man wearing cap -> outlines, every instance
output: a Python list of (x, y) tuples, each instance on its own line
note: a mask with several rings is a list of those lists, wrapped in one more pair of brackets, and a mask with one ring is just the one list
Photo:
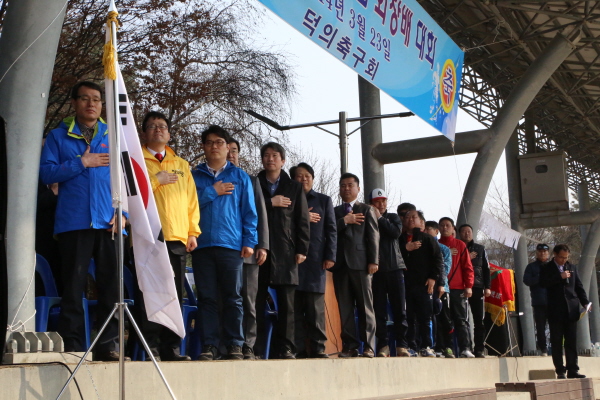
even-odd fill
[(530, 287), (531, 301), (535, 324), (537, 346), (542, 356), (548, 356), (547, 343), (545, 329), (548, 318), (548, 312), (546, 296), (546, 289), (540, 286), (540, 276), (541, 266), (547, 262), (549, 258), (549, 245), (540, 243), (536, 248), (536, 259), (533, 263), (528, 264), (524, 272), (523, 283)]
[(379, 248), (379, 268), (378, 273), (374, 274), (372, 283), (373, 301), (376, 321), (377, 357), (388, 357), (390, 353), (388, 338), (387, 323), (388, 316), (387, 307), (388, 299), (390, 304), (393, 316), (393, 324), (396, 338), (397, 356), (409, 356), (406, 339), (407, 324), (404, 279), (404, 271), (406, 267), (403, 261), (398, 240), (402, 232), (402, 223), (398, 214), (387, 212), (387, 195), (383, 189), (379, 188), (373, 190), (370, 194), (370, 202), (373, 207), (378, 223), (380, 235)]

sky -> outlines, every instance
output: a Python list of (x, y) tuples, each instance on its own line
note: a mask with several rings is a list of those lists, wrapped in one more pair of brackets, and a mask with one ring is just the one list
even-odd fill
[[(338, 119), (339, 111), (346, 111), (349, 118), (359, 116), (358, 80), (357, 74), (302, 34), (297, 31), (261, 4), (254, 0), (258, 7), (264, 10), (263, 24), (252, 39), (262, 46), (270, 46), (289, 55), (288, 61), (292, 66), (296, 75), (297, 95), (291, 105), (291, 118), (287, 121), (277, 121), (281, 126)], [(385, 165), (386, 181), (390, 208), (395, 209), (400, 202), (411, 202), (424, 212), (428, 220), (437, 220), (443, 216), (456, 217), (464, 187), (476, 154), (471, 154)], [(339, 154), (338, 139), (316, 128), (302, 128), (289, 131), (288, 137), (293, 144), (304, 151), (331, 160), (339, 172)], [(383, 143), (440, 135), (440, 133), (417, 116), (406, 118), (382, 119)], [(349, 170), (362, 178), (360, 131), (356, 131), (349, 139)], [(456, 133), (484, 128), (481, 124), (459, 109)], [(381, 114), (410, 111), (381, 91)], [(498, 186), (506, 187), (506, 168), (503, 154), (492, 181)], [(349, 133), (359, 126), (356, 122), (348, 125)], [(329, 125), (324, 127), (337, 133), (338, 125)], [(274, 131), (272, 136), (277, 137), (280, 132)]]

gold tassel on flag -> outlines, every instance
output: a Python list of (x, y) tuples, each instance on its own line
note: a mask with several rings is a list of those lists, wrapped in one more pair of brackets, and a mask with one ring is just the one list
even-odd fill
[(118, 13), (115, 11), (109, 11), (107, 19), (107, 29), (110, 34), (109, 36), (111, 39), (105, 43), (104, 48), (104, 52), (102, 61), (104, 68), (104, 74), (107, 79), (114, 80), (117, 78), (115, 64), (116, 66), (116, 50), (112, 42), (112, 23), (114, 22), (116, 27), (118, 27)]

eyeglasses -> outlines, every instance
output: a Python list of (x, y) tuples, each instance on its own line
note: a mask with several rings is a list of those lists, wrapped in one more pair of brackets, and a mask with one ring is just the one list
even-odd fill
[(164, 131), (168, 129), (168, 126), (166, 125), (150, 125), (146, 127), (148, 128), (146, 129), (151, 130), (160, 130)]
[(203, 147), (211, 147), (214, 145), (218, 146), (216, 147), (221, 147), (225, 145), (227, 143), (225, 140), (221, 139), (217, 140), (206, 140), (203, 145), (205, 146)]
[(101, 103), (102, 101), (102, 99), (97, 97), (92, 98), (88, 96), (77, 96), (77, 99), (81, 100), (81, 101), (86, 103), (89, 102), (96, 104)]

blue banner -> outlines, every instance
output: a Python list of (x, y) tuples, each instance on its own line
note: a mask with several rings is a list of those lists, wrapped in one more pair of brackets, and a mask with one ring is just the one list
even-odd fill
[(458, 106), (458, 100), (464, 55), (460, 49), (415, 0), (258, 0), (280, 17), (369, 81), (402, 104), (450, 139), (454, 140)]

